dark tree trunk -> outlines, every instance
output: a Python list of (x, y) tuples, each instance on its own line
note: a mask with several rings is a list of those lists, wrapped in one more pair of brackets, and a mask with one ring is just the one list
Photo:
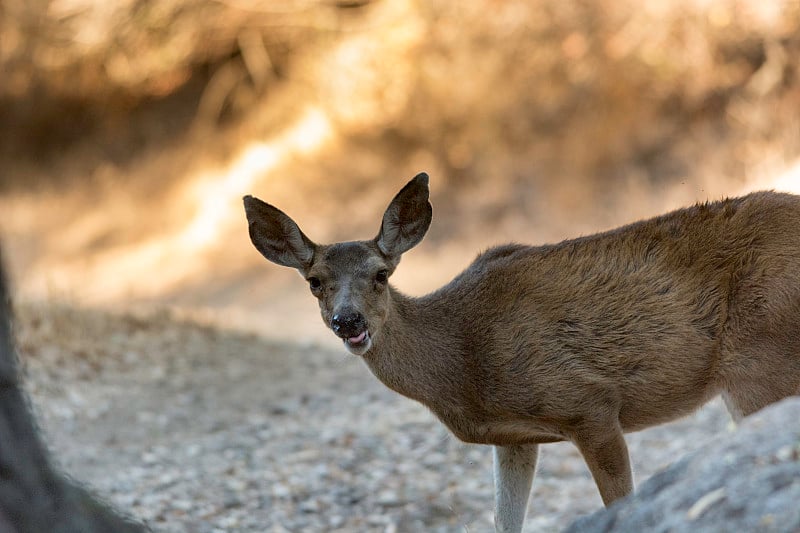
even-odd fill
[(0, 257), (0, 533), (76, 532), (85, 533), (99, 532), (118, 533), (147, 531), (146, 527), (122, 516), (82, 488), (55, 471), (40, 437), (17, 373), (17, 359), (12, 336), (10, 296), (2, 267), (2, 257)]

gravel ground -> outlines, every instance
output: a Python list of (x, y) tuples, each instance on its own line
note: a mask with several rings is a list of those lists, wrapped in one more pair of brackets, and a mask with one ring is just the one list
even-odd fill
[[(279, 344), (248, 334), (225, 331), (179, 319), (167, 313), (118, 316), (60, 306), (21, 305), (18, 310), (17, 334), (28, 393), (47, 441), (61, 468), (157, 531), (214, 532), (358, 531), (373, 532), (480, 532), (492, 530), (491, 454), (488, 447), (459, 443), (423, 407), (384, 388), (355, 357), (312, 344)], [(589, 472), (571, 443), (543, 445), (526, 531), (559, 531), (577, 517), (598, 509), (602, 504)], [(721, 404), (717, 400), (688, 419), (628, 436), (637, 481), (643, 480), (730, 426)]]

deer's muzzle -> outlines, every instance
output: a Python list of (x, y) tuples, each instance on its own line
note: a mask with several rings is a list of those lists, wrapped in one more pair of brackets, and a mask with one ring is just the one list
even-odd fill
[(368, 330), (366, 318), (360, 313), (356, 311), (338, 313), (333, 316), (330, 323), (331, 328), (343, 341), (347, 349), (352, 353), (356, 355), (362, 355), (370, 349), (372, 341)]
[(365, 317), (360, 313), (356, 311), (336, 313), (331, 320), (331, 328), (338, 337), (345, 339), (351, 339), (355, 340), (367, 331), (367, 323)]

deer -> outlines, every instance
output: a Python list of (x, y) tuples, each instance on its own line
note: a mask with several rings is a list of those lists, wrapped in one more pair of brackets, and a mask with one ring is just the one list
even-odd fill
[(388, 283), (403, 255), (423, 239), (432, 221), (428, 175), (420, 172), (388, 204), (376, 238), (325, 245), (313, 243), (287, 214), (249, 194), (243, 198), (251, 243), (268, 261), (298, 270), (317, 299), (323, 321), (385, 386), (426, 406), (461, 441), (492, 446), (496, 532), (520, 532), (525, 521), (540, 444), (569, 440), (576, 446), (589, 468), (605, 507), (634, 491), (625, 434), (687, 416), (719, 394), (735, 421), (779, 400), (800, 393), (800, 196), (767, 191), (696, 205), (604, 232), (545, 245), (504, 244), (486, 250), (448, 284), (420, 298), (405, 295)]

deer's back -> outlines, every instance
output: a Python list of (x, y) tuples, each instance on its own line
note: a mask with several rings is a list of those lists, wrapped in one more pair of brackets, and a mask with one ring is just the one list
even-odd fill
[[(593, 401), (614, 403), (620, 410), (620, 419), (625, 429), (636, 429), (684, 414), (718, 392), (719, 370), (733, 357), (737, 346), (771, 314), (796, 312), (800, 303), (800, 196), (765, 192), (684, 209), (604, 233), (540, 247), (508, 245), (488, 250), (450, 284), (426, 299), (432, 312), (442, 305), (462, 333), (463, 355), (471, 361), (485, 396), (481, 398), (488, 417), (528, 415), (539, 419), (577, 410), (587, 401), (587, 390)], [(792, 316), (793, 325), (800, 329), (800, 316)], [(520, 396), (520, 384), (531, 394)]]

